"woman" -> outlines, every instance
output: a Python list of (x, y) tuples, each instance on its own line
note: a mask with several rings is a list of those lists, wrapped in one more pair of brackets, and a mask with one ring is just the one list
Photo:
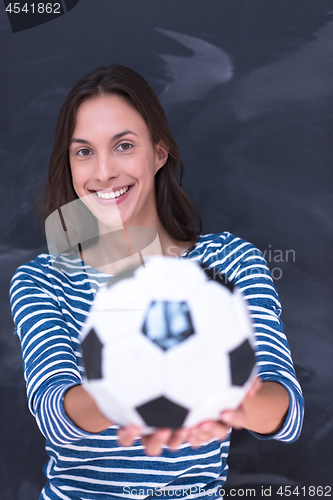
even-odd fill
[[(91, 72), (74, 86), (60, 112), (44, 197), (44, 221), (57, 210), (64, 228), (63, 209), (78, 200), (96, 216), (99, 236), (84, 246), (78, 245), (71, 258), (65, 257), (62, 268), (55, 266), (50, 255), (42, 255), (18, 269), (12, 280), (11, 297), (16, 333), (21, 341), (29, 405), (46, 440), (46, 449), (50, 458), (44, 469), (48, 481), (41, 494), (42, 499), (92, 499), (141, 496), (155, 498), (167, 495), (218, 498), (226, 478), (230, 427), (246, 428), (262, 439), (296, 440), (301, 430), (303, 410), (302, 394), (294, 372), (289, 348), (280, 319), (281, 308), (268, 268), (260, 252), (252, 245), (228, 233), (201, 235), (197, 232), (192, 214), (198, 215), (193, 205), (181, 189), (176, 176), (176, 167), (183, 169), (177, 146), (170, 132), (162, 109), (153, 91), (139, 75), (125, 67), (114, 65)], [(114, 247), (122, 248), (121, 238), (109, 236), (126, 232), (129, 227), (148, 227), (156, 230), (163, 255), (200, 260), (226, 274), (245, 293), (256, 326), (258, 363), (260, 375), (238, 410), (222, 412), (220, 422), (205, 422), (194, 428), (175, 431), (160, 429), (151, 435), (140, 437), (140, 429), (133, 426), (121, 429), (105, 418), (80, 384), (83, 370), (78, 335), (91, 305), (97, 288), (120, 269), (128, 257), (114, 259)], [(78, 231), (80, 224), (75, 222), (71, 225)], [(111, 255), (107, 262), (102, 258)]]

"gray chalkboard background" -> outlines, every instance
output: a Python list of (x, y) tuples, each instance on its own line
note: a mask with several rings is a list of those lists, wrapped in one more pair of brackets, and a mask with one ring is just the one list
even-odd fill
[[(64, 98), (74, 82), (91, 69), (115, 62), (132, 67), (147, 79), (162, 101), (172, 130), (179, 144), (186, 168), (184, 187), (202, 213), (205, 232), (229, 231), (254, 243), (265, 253), (284, 307), (283, 317), (299, 379), (305, 394), (306, 410), (304, 427), (300, 439), (294, 444), (258, 441), (245, 430), (233, 433), (228, 487), (246, 488), (254, 484), (259, 498), (262, 485), (273, 487), (271, 498), (283, 498), (275, 493), (278, 486), (332, 486), (333, 410), (333, 330), (332, 326), (333, 292), (332, 261), (333, 225), (332, 169), (333, 145), (333, 5), (331, 0), (141, 0), (81, 0), (61, 3), (64, 14), (41, 25), (13, 32), (3, 3), (0, 14), (1, 56), (1, 168), (0, 269), (1, 273), (0, 386), (1, 415), (0, 460), (0, 500), (36, 500), (44, 481), (42, 467), (46, 459), (42, 438), (27, 408), (19, 344), (14, 335), (8, 300), (8, 283), (17, 266), (46, 249), (43, 231), (35, 223), (32, 206), (45, 179), (57, 115)], [(300, 498), (314, 498), (301, 490)]]

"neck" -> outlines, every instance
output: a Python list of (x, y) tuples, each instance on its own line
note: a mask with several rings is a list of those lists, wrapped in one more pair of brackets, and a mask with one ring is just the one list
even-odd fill
[(169, 235), (159, 220), (153, 227), (129, 225), (110, 228), (104, 226), (100, 228), (100, 236), (96, 244), (86, 249), (83, 249), (83, 260), (88, 264), (100, 271), (112, 275), (117, 274), (126, 268), (142, 264), (142, 259), (152, 255), (160, 255), (177, 258), (189, 247), (190, 242), (177, 241)]
[(163, 227), (164, 231), (158, 233), (162, 250), (162, 254), (167, 257), (178, 257), (190, 246), (190, 242), (179, 241), (174, 239), (166, 232)]

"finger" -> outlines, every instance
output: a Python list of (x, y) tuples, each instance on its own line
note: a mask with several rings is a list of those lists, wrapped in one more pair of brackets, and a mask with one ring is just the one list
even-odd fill
[(167, 444), (169, 448), (174, 450), (178, 448), (183, 443), (187, 440), (188, 433), (189, 433), (188, 429), (178, 429), (171, 435), (170, 439)]
[(213, 434), (212, 435), (213, 422), (209, 421), (203, 423), (192, 428), (188, 439), (190, 443), (193, 447), (197, 447), (202, 443), (210, 440)]
[(129, 425), (131, 426), (121, 427), (119, 428), (117, 433), (118, 437), (119, 444), (122, 446), (131, 446), (136, 438), (140, 435), (141, 430), (139, 426)]
[(222, 422), (215, 421), (209, 422), (209, 428), (207, 423), (206, 422), (201, 425), (202, 431), (209, 432), (209, 439), (215, 438), (216, 439), (220, 440), (225, 439), (225, 438), (229, 432), (230, 428), (230, 426)]
[(225, 411), (221, 413), (221, 420), (224, 425), (237, 429), (240, 429), (244, 427), (245, 419), (244, 411), (243, 411), (242, 407), (239, 407), (238, 409), (230, 411)]
[(188, 437), (188, 440), (193, 447), (198, 447), (203, 443), (213, 439), (223, 440), (227, 435), (229, 431), (229, 426), (224, 424), (223, 422), (209, 421), (210, 422), (205, 422), (196, 427), (191, 429), (191, 432)]
[(169, 441), (172, 433), (171, 429), (160, 429), (152, 434), (146, 436), (142, 436), (141, 441), (145, 447), (145, 451), (147, 455), (154, 456), (159, 456), (163, 451), (162, 447)]

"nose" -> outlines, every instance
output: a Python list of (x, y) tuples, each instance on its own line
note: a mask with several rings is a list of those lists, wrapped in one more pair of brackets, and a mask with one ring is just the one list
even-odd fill
[(116, 161), (112, 158), (110, 154), (106, 153), (98, 155), (95, 173), (95, 179), (100, 182), (103, 183), (107, 182), (112, 179), (119, 177), (119, 170)]

